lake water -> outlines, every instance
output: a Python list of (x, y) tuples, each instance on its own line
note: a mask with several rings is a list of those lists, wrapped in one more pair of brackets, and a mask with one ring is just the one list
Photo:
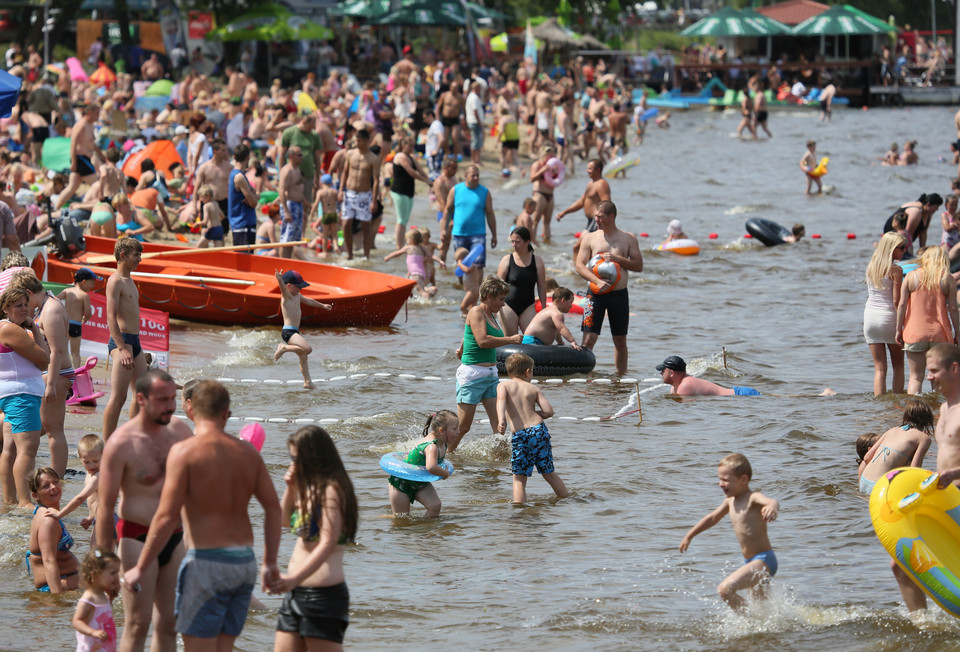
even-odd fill
[[(604, 422), (584, 418), (609, 416), (628, 405), (638, 386), (616, 381), (609, 331), (600, 336), (592, 382), (543, 385), (558, 414), (550, 423), (557, 471), (572, 493), (559, 502), (539, 476), (529, 480), (529, 504), (511, 505), (509, 448), (478, 423), (452, 459), (457, 473), (437, 486), (444, 505), (440, 519), (390, 518), (386, 478), (376, 463), (383, 453), (405, 448), (418, 437), (427, 413), (455, 407), (453, 379), (462, 326), (457, 307), (462, 295), (448, 274), (440, 274), (440, 296), (431, 302), (411, 301), (390, 328), (307, 330), (317, 390), (301, 390), (295, 359), (272, 362), (279, 329), (224, 328), (182, 323), (172, 326), (172, 369), (180, 381), (199, 376), (232, 378), (233, 414), (240, 418), (339, 420), (329, 426), (355, 484), (362, 515), (357, 542), (345, 555), (352, 610), (346, 645), (355, 649), (391, 650), (447, 646), (484, 650), (541, 646), (564, 650), (679, 649), (940, 649), (956, 647), (960, 625), (936, 606), (919, 626), (906, 617), (885, 553), (872, 531), (866, 501), (856, 493), (855, 438), (899, 423), (904, 397), (873, 398), (871, 357), (862, 337), (863, 273), (881, 224), (898, 205), (929, 192), (948, 194), (954, 166), (937, 161), (954, 138), (951, 108), (836, 111), (833, 124), (818, 124), (815, 112), (771, 114), (772, 140), (755, 143), (732, 139), (738, 115), (702, 112), (674, 113), (669, 132), (652, 128), (627, 179), (610, 182), (621, 228), (640, 233), (646, 269), (630, 276), (631, 319), (629, 376), (640, 379), (642, 414)], [(716, 597), (715, 586), (743, 561), (728, 521), (698, 536), (684, 556), (676, 548), (686, 530), (723, 499), (715, 478), (717, 460), (731, 452), (744, 452), (754, 467), (753, 487), (781, 501), (781, 515), (768, 531), (781, 563), (770, 601), (740, 617)], [(67, 649), (75, 645), (70, 621), (77, 595), (60, 598), (33, 592), (23, 564), (30, 515), (16, 509), (0, 517), (0, 650)], [(686, 358), (692, 372), (725, 385), (753, 385), (764, 397), (673, 400), (653, 382), (655, 365), (672, 353)], [(754, 215), (789, 225), (799, 221), (820, 238), (770, 250), (743, 238), (745, 220)], [(537, 250), (561, 285), (583, 290), (571, 267), (570, 238), (584, 223), (578, 214), (554, 226), (555, 243)], [(828, 195), (807, 197), (797, 163), (810, 137), (830, 160)], [(279, 597), (260, 595), (270, 610), (251, 614), (236, 648), (255, 652), (271, 648)], [(505, 253), (506, 231), (530, 185), (504, 191), (499, 176), (487, 169), (480, 179), (493, 189), (502, 245), (488, 266)], [(673, 217), (704, 247), (699, 257), (686, 258), (652, 251)], [(266, 424), (265, 460), (279, 489), (287, 461), (285, 442), (295, 424)], [(884, 169), (876, 163), (891, 143), (917, 138), (920, 166)], [(100, 413), (70, 416), (69, 441), (100, 428)], [(556, 191), (559, 209), (582, 193), (584, 165)], [(424, 196), (418, 196), (411, 224), (435, 223)], [(84, 555), (87, 541), (76, 512), (66, 520)], [(369, 267), (402, 275), (403, 260), (383, 264), (379, 258)], [(288, 560), (295, 538), (284, 533), (280, 561)], [(81, 477), (66, 480), (66, 496), (80, 490)], [(827, 386), (839, 392), (832, 398), (817, 396)], [(940, 239), (936, 219), (929, 240)], [(935, 444), (925, 466), (934, 467)]]

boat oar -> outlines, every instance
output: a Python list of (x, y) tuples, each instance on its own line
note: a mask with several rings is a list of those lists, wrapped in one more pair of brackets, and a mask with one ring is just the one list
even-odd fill
[[(215, 277), (179, 275), (157, 273), (137, 272), (133, 271), (130, 276), (134, 277), (155, 278), (196, 282), (246, 286), (255, 285), (255, 281), (239, 279), (232, 279)], [(93, 267), (93, 271), (105, 273), (112, 273), (117, 271), (111, 268)]]
[[(281, 243), (266, 243), (254, 245), (241, 245), (222, 247), (196, 248), (175, 249), (168, 251), (149, 252), (142, 255), (142, 259), (154, 258), (164, 256), (172, 256), (199, 253), (211, 253), (231, 251), (241, 251), (257, 249), (276, 248), (280, 248), (289, 247), (307, 244), (307, 240), (296, 241)], [(85, 262), (91, 264), (97, 264), (111, 262), (115, 262), (114, 255), (102, 255), (88, 258)]]

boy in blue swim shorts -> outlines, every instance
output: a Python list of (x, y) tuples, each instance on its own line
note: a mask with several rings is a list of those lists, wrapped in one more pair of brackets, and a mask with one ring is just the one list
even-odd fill
[(745, 563), (720, 583), (718, 592), (728, 605), (737, 610), (742, 609), (747, 602), (737, 592), (750, 588), (755, 599), (764, 599), (767, 585), (777, 571), (778, 562), (767, 535), (767, 522), (775, 520), (778, 514), (779, 502), (749, 488), (752, 470), (747, 458), (741, 454), (731, 454), (721, 460), (718, 467), (718, 483), (726, 498), (718, 508), (701, 519), (684, 537), (679, 546), (680, 553), (685, 552), (695, 536), (720, 522), (725, 514), (729, 514), (734, 531), (740, 544)]
[(510, 380), (497, 384), (497, 411), (500, 434), (504, 434), (508, 417), (513, 433), (511, 440), (511, 461), (513, 477), (513, 501), (520, 504), (526, 501), (526, 482), (536, 468), (560, 498), (567, 497), (568, 492), (562, 480), (555, 472), (550, 435), (543, 420), (553, 415), (553, 408), (536, 385), (531, 384), (534, 362), (529, 356), (516, 352), (506, 359), (506, 369)]

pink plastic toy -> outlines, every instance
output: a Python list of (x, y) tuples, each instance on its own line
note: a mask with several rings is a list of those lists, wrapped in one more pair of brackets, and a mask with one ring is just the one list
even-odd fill
[(266, 434), (262, 426), (258, 423), (252, 423), (243, 427), (240, 431), (239, 438), (250, 442), (256, 449), (259, 453), (261, 451), (264, 443)]
[(76, 374), (73, 382), (71, 396), (66, 400), (66, 405), (75, 405), (96, 406), (98, 398), (104, 396), (105, 392), (101, 391), (94, 391), (92, 379), (90, 375), (90, 369), (94, 368), (98, 362), (97, 356), (90, 356), (82, 367), (75, 370)]

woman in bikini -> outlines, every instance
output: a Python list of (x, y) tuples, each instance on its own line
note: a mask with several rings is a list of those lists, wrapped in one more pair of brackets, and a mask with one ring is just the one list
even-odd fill
[(296, 431), (288, 440), (291, 463), (284, 477), (286, 485), (282, 501), (284, 521), (289, 520), (291, 530), (298, 538), (288, 566), (287, 574), (269, 588), (272, 593), (286, 593), (279, 611), (274, 650), (284, 652), (309, 649), (342, 650), (343, 637), (348, 625), (349, 596), (343, 568), (344, 546), (355, 539), (358, 517), (358, 507), (352, 483), (344, 467), (335, 445), (327, 432), (318, 426), (305, 426)]
[(891, 428), (883, 434), (865, 455), (859, 467), (859, 492), (869, 495), (877, 481), (886, 473), (894, 468), (906, 466), (920, 467), (930, 446), (934, 423), (931, 409), (923, 402), (917, 399), (907, 399), (901, 426)]
[(59, 593), (77, 588), (79, 584), (79, 562), (70, 550), (74, 543), (72, 536), (68, 533), (61, 519), (47, 517), (49, 510), (59, 510), (62, 496), (61, 479), (54, 469), (47, 467), (36, 470), (30, 477), (30, 490), (37, 503), (31, 524), (29, 550), (26, 554), (27, 572), (31, 572), (36, 589), (42, 592)]

